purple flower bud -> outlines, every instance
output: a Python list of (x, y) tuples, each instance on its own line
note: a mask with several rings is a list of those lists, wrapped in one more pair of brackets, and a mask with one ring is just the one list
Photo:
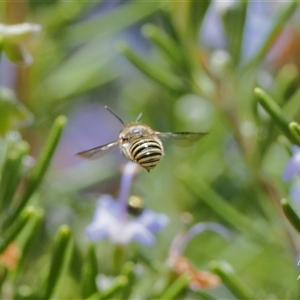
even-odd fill
[(300, 147), (296, 146), (293, 146), (293, 154), (289, 161), (287, 163), (284, 170), (282, 175), (282, 179), (283, 181), (287, 181), (291, 179), (300, 173)]

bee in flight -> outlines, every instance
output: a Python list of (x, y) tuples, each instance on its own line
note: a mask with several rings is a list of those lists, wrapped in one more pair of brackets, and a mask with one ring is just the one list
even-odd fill
[(124, 156), (147, 170), (148, 172), (156, 166), (164, 154), (164, 148), (161, 140), (167, 139), (178, 140), (184, 145), (188, 146), (194, 143), (208, 133), (188, 132), (180, 132), (176, 133), (166, 132), (159, 132), (152, 129), (148, 126), (139, 122), (142, 116), (142, 112), (138, 117), (136, 121), (126, 124), (123, 121), (116, 113), (112, 111), (109, 107), (105, 106), (105, 108), (117, 118), (122, 124), (123, 128), (120, 132), (119, 137), (116, 141), (77, 153), (79, 156), (90, 159), (98, 158), (104, 155), (114, 147), (119, 146)]

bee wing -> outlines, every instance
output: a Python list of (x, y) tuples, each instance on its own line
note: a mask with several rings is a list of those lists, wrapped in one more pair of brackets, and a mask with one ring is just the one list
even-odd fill
[(106, 154), (112, 149), (120, 143), (120, 140), (116, 140), (116, 141), (100, 146), (98, 146), (94, 148), (77, 153), (76, 154), (76, 155), (89, 159), (94, 159), (99, 158)]
[(192, 145), (207, 134), (209, 133), (205, 132), (178, 132), (174, 133), (170, 132), (155, 132), (155, 135), (160, 138), (170, 140), (176, 143), (176, 145), (182, 146), (183, 147), (187, 147)]

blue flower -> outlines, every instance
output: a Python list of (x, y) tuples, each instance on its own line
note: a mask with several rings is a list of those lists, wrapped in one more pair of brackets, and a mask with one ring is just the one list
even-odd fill
[(300, 205), (300, 181), (299, 179), (295, 179), (297, 180), (294, 180), (291, 186), (290, 191), (290, 198), (292, 199), (293, 203), (297, 205), (299, 209)]
[(148, 246), (153, 244), (155, 240), (154, 234), (160, 231), (168, 222), (168, 217), (163, 214), (159, 214), (149, 209), (144, 209), (140, 215), (136, 217), (129, 216), (127, 209), (127, 203), (129, 196), (130, 188), (133, 177), (138, 167), (139, 166), (131, 162), (128, 162), (125, 167), (121, 182), (120, 192), (118, 198), (116, 199), (109, 195), (103, 195), (98, 201), (97, 206), (92, 223), (86, 227), (86, 235), (93, 241), (97, 241), (108, 237), (114, 244), (127, 244), (132, 241)]
[(283, 181), (287, 181), (291, 179), (297, 175), (300, 174), (300, 147), (296, 146), (293, 146), (293, 154), (289, 161), (287, 163), (283, 172), (282, 179)]

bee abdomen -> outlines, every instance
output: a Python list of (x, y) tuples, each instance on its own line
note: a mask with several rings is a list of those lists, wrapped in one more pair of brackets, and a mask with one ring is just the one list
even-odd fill
[(162, 145), (158, 142), (152, 139), (144, 139), (136, 141), (131, 145), (129, 150), (135, 162), (136, 162), (143, 167), (148, 170), (148, 171), (156, 166), (160, 160), (163, 154), (163, 150)]

